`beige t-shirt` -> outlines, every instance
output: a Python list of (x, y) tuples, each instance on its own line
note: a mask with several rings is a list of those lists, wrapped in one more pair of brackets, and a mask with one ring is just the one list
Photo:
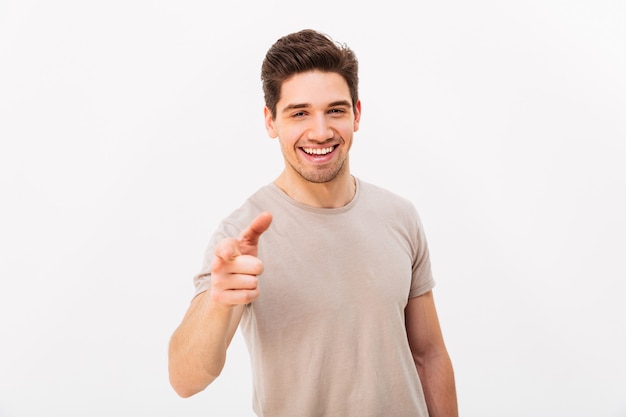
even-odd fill
[(197, 294), (209, 288), (210, 267), (215, 242), (226, 236), (236, 236), (262, 211), (271, 211), (274, 220), (259, 242), (259, 257), (264, 263), (264, 272), (259, 278), (260, 297), (246, 307), (240, 326), (251, 356), (253, 383), (253, 408), (259, 416), (270, 417), (390, 417), (416, 417), (428, 415), (422, 389), (407, 341), (404, 312), (408, 299), (424, 294), (434, 287), (426, 239), (417, 212), (409, 201), (381, 188), (357, 179), (357, 189), (354, 199), (346, 206), (334, 209), (313, 208), (293, 200), (272, 183), (261, 188), (221, 224), (209, 243), (201, 272), (194, 278)]

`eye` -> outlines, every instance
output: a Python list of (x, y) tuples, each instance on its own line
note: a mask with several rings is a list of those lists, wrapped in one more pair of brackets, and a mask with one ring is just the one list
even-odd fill
[(339, 115), (344, 114), (345, 112), (345, 110), (341, 108), (332, 108), (334, 109), (330, 109), (329, 112), (330, 114)]
[(306, 116), (306, 113), (302, 111), (291, 114), (291, 117), (296, 118), (302, 118)]

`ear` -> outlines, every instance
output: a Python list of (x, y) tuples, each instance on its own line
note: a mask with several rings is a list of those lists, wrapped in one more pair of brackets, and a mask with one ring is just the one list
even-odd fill
[(361, 115), (361, 104), (360, 100), (358, 100), (355, 106), (354, 111), (354, 123), (353, 130), (354, 132), (358, 131)]
[(277, 131), (274, 124), (274, 120), (271, 112), (267, 106), (264, 107), (264, 112), (265, 124), (266, 130), (270, 138), (276, 138), (278, 135)]

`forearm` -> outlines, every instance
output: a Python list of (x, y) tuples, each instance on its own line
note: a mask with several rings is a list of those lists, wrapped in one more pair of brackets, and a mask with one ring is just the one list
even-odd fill
[(194, 300), (183, 320), (171, 337), (169, 348), (169, 375), (171, 385), (180, 396), (188, 397), (206, 388), (221, 372), (225, 363), (226, 351), (232, 337), (231, 327), (235, 318), (234, 309), (217, 306), (212, 301), (208, 291), (198, 295)]
[(458, 417), (458, 408), (455, 381), (453, 369), (448, 353), (444, 350), (425, 358), (416, 358), (415, 362), (422, 385), (429, 413), (429, 417)]

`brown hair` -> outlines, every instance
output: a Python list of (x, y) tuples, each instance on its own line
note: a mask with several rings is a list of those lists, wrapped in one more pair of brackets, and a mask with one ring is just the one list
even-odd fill
[(280, 98), (282, 83), (295, 74), (316, 70), (336, 73), (340, 75), (346, 80), (354, 107), (358, 99), (358, 62), (353, 51), (344, 44), (336, 43), (327, 35), (310, 29), (306, 29), (282, 37), (275, 42), (268, 51), (262, 64), (261, 77), (265, 103), (274, 118), (276, 114), (276, 105)]

